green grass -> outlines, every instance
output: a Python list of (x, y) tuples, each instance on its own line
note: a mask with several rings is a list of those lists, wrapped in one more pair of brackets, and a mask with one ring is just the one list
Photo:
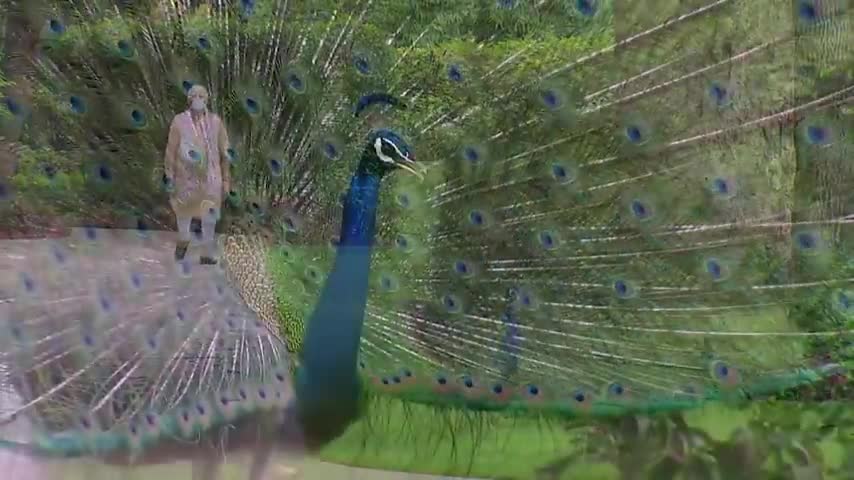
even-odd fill
[[(590, 428), (598, 424), (594, 420), (568, 430), (531, 419), (498, 419), (489, 424), (477, 438), (474, 429), (464, 425), (456, 431), (453, 444), (450, 436), (437, 433), (446, 430), (436, 423), (437, 414), (427, 407), (405, 407), (395, 400), (392, 405), (386, 407), (385, 425), (368, 425), (365, 421), (355, 424), (345, 435), (322, 451), (318, 457), (325, 461), (368, 468), (446, 475), (493, 478), (502, 477), (523, 479), (535, 477), (535, 469), (581, 452), (586, 443), (594, 438)], [(797, 426), (778, 424), (778, 432), (793, 440), (822, 417), (827, 408), (814, 404), (807, 414), (804, 406), (790, 403), (767, 404), (736, 408), (714, 404), (686, 413), (684, 417), (688, 425), (701, 430), (717, 441), (731, 440), (741, 429), (746, 429), (756, 420), (772, 422), (777, 418), (793, 419)], [(560, 478), (619, 479), (619, 472), (614, 464), (580, 454)], [(817, 444), (826, 474), (841, 467), (846, 455), (841, 439), (854, 435), (854, 429), (847, 428)], [(649, 451), (648, 456), (664, 455), (662, 451)]]
[[(382, 412), (357, 423), (342, 437), (320, 453), (319, 457), (326, 461), (362, 467), (455, 476), (533, 478), (535, 469), (584, 450), (585, 444), (592, 439), (591, 428), (598, 424), (592, 420), (569, 429), (550, 421), (527, 417), (512, 417), (495, 414), (469, 415), (451, 414), (425, 406), (406, 405), (396, 400), (384, 399), (370, 406)], [(804, 417), (800, 406), (789, 403), (763, 403), (740, 408), (715, 403), (684, 414), (687, 425), (701, 430), (717, 441), (728, 441), (741, 429), (750, 428), (751, 422), (774, 423), (783, 418), (795, 422)], [(747, 337), (735, 348), (754, 352), (757, 363), (780, 366), (804, 356), (806, 349), (802, 339)], [(732, 315), (717, 320), (712, 328), (733, 331), (797, 331), (781, 308), (738, 316)], [(581, 455), (574, 466), (564, 471), (562, 478), (609, 479), (619, 477), (615, 465)], [(841, 444), (828, 440), (820, 445), (824, 462), (829, 469), (842, 463), (843, 451)], [(783, 434), (796, 438), (802, 428), (780, 423), (778, 427)], [(813, 415), (822, 415), (822, 406), (813, 406)], [(852, 429), (838, 432), (842, 436), (854, 433)]]

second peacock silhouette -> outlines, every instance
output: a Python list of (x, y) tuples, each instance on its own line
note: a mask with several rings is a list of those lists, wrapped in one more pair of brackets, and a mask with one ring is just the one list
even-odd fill
[[(290, 2), (283, 0), (218, 2), (6, 1), (41, 47), (30, 58), (32, 95), (7, 96), (5, 123), (36, 162), (55, 161), (48, 180), (59, 184), (57, 170), (79, 171), (89, 199), (104, 202), (131, 228), (110, 241), (83, 227), (72, 240), (1, 259), (10, 302), (4, 303), (2, 361), (22, 405), (7, 413), (30, 417), (38, 429), (32, 441), (2, 445), (37, 457), (93, 457), (109, 463), (140, 464), (189, 459), (202, 479), (220, 462), (219, 447), (253, 450), (250, 480), (259, 480), (274, 452), (315, 451), (341, 435), (358, 418), (384, 417), (392, 400), (435, 407), (436, 429), (424, 435), (452, 438), (462, 428), (488, 429), (492, 423), (471, 420), (523, 414), (552, 422), (687, 410), (711, 403), (756, 401), (844, 370), (852, 334), (849, 248), (851, 117), (850, 7), (809, 0), (580, 1)], [(160, 246), (146, 214), (167, 200), (160, 177), (147, 181), (162, 151), (171, 116), (196, 85), (207, 85), (231, 141), (225, 149), (232, 173), (231, 216), (222, 268), (197, 267)], [(68, 205), (23, 183), (15, 192), (16, 201)], [(832, 362), (811, 364), (817, 351), (832, 352)]]

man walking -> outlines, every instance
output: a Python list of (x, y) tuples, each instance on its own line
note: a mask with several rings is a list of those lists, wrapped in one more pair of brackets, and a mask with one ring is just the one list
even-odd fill
[(171, 183), (170, 203), (175, 213), (179, 238), (175, 252), (175, 258), (180, 261), (185, 257), (191, 238), (191, 223), (194, 218), (200, 219), (202, 234), (202, 251), (200, 263), (208, 265), (216, 264), (216, 244), (214, 238), (216, 224), (220, 217), (223, 196), (230, 190), (230, 179), (229, 162), (226, 154), (228, 147), (228, 136), (220, 118), (207, 110), (209, 95), (204, 87), (195, 84), (188, 92), (189, 109), (176, 115), (171, 123), (165, 156), (165, 169), (166, 181)]

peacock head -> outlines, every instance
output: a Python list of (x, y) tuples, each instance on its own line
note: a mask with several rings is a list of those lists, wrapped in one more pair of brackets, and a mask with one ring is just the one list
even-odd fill
[[(359, 172), (377, 175), (381, 177), (400, 168), (423, 179), (423, 174), (415, 161), (415, 156), (409, 144), (397, 133), (386, 128), (379, 128), (373, 130), (370, 134), (359, 164)], [(385, 93), (372, 93), (361, 97), (355, 108), (355, 116), (376, 119), (380, 111), (407, 108), (397, 98)]]
[(423, 179), (423, 175), (416, 163), (414, 154), (408, 144), (395, 132), (385, 129), (375, 130), (370, 134), (359, 164), (359, 173), (367, 173), (382, 177), (389, 173), (398, 169), (402, 169)]

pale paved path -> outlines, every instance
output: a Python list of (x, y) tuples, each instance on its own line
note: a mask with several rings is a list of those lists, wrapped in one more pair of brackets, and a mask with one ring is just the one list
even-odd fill
[[(61, 468), (45, 464), (25, 456), (0, 450), (0, 478), (15, 480), (99, 480), (103, 479), (116, 480), (181, 480), (190, 478), (190, 468), (185, 465), (148, 467), (130, 472), (90, 466), (78, 467), (72, 464), (62, 464)], [(281, 465), (274, 465), (271, 470), (270, 480), (285, 480), (290, 478), (352, 480), (438, 480), (455, 478), (447, 477), (384, 471), (356, 468), (308, 460), (303, 466), (300, 477), (292, 477), (284, 473)], [(0, 289), (9, 288), (9, 283), (14, 280), (11, 267), (22, 260), (45, 240), (0, 240)], [(30, 425), (21, 418), (13, 423), (0, 427), (0, 438), (26, 441), (29, 437)], [(7, 411), (20, 402), (17, 396), (8, 392), (0, 385), (0, 412)], [(241, 480), (246, 475), (243, 465), (229, 462), (225, 480)], [(168, 250), (174, 249), (175, 234), (171, 232), (155, 232), (156, 242)], [(127, 248), (122, 249), (122, 255), (140, 257), (152, 251), (143, 247), (136, 249), (131, 241)], [(114, 236), (129, 235), (133, 232), (103, 231)], [(198, 256), (192, 247), (188, 255)], [(7, 298), (0, 294), (0, 302)]]

